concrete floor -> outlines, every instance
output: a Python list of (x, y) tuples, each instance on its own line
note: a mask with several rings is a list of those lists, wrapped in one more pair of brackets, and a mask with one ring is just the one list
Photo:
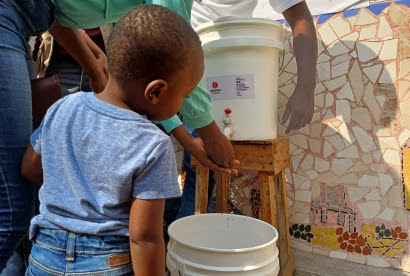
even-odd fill
[(300, 250), (295, 250), (296, 260), (296, 267), (294, 276), (363, 276), (367, 275), (378, 276), (399, 276), (410, 275), (410, 273), (408, 273), (391, 268), (380, 268), (364, 265), (354, 263), (336, 259), (327, 257), (320, 255), (302, 251)]

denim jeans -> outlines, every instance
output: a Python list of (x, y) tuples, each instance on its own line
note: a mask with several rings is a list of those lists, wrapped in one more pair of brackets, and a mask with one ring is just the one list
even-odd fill
[(69, 57), (60, 56), (53, 54), (49, 65), (46, 71), (46, 75), (50, 75), (57, 74), (62, 90), (64, 96), (80, 91), (84, 91), (87, 92), (92, 91), (89, 84), (89, 76), (75, 60)]
[(0, 141), (0, 272), (3, 270), (8, 260), (15, 250), (28, 230), (30, 220), (34, 212), (35, 191), (33, 186), (25, 182), (20, 175), (20, 167), (23, 154), (29, 143), (29, 138), (32, 131), (32, 117), (30, 79), (35, 77), (34, 65), (29, 53), (30, 49), (27, 43), (28, 36), (38, 34), (50, 27), (54, 20), (54, 7), (50, 0), (1, 0), (0, 5)]
[(129, 238), (124, 236), (97, 236), (80, 234), (76, 234), (60, 230), (44, 229), (40, 229), (35, 238), (29, 260), (29, 266), (26, 272), (26, 276), (30, 276), (39, 275), (43, 276), (52, 275), (80, 275), (97, 276), (101, 275), (108, 276), (118, 276), (133, 275), (133, 269), (130, 254)]

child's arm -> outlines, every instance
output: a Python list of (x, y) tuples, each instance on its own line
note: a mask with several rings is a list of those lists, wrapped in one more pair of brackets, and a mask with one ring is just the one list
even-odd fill
[(165, 248), (163, 236), (163, 216), (165, 203), (165, 199), (144, 200), (140, 199), (134, 199), (131, 206), (129, 225), (130, 244), (131, 254), (134, 271), (134, 276), (149, 276), (164, 275), (165, 271)]
[(40, 186), (43, 184), (43, 171), (42, 167), (41, 156), (34, 151), (33, 147), (30, 144), (23, 157), (21, 168), (21, 174), (25, 179), (34, 184)]
[[(183, 125), (181, 125), (170, 132), (177, 140), (185, 150), (189, 151), (203, 166), (207, 167), (212, 170), (221, 172), (226, 173), (236, 174), (238, 170), (234, 169), (226, 168), (219, 166), (211, 160), (205, 150), (204, 145), (201, 139), (193, 137), (186, 129)], [(239, 164), (239, 160), (235, 160), (235, 165)]]

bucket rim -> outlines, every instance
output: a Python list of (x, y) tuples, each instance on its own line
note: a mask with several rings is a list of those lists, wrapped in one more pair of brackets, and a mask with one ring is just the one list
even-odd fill
[[(279, 234), (276, 228), (270, 224), (262, 220), (254, 218), (247, 216), (234, 214), (220, 213), (207, 213), (203, 214), (200, 214), (188, 216), (179, 219), (171, 223), (168, 229), (168, 233), (171, 242), (172, 239), (185, 246), (194, 249), (202, 251), (205, 250), (209, 252), (230, 253), (239, 253), (255, 251), (259, 250), (272, 245), (277, 242)], [(235, 249), (224, 249), (212, 248), (200, 246), (189, 244), (185, 242), (175, 238), (171, 231), (175, 226), (178, 221), (182, 221), (190, 218), (194, 216), (233, 216), (244, 219), (256, 221), (267, 226), (273, 230), (274, 234), (274, 238), (270, 241), (264, 244), (252, 247), (247, 248)]]
[(228, 16), (226, 17), (222, 17), (217, 19), (213, 21), (209, 21), (199, 25), (194, 29), (198, 34), (202, 32), (204, 32), (211, 28), (241, 24), (254, 24), (271, 25), (278, 28), (282, 28), (282, 25), (278, 22), (274, 20), (266, 18), (244, 17)]

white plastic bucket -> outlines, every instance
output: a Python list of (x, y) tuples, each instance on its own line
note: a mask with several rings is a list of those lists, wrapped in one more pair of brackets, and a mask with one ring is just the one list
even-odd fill
[(216, 275), (247, 275), (251, 276), (274, 275), (279, 274), (279, 265), (278, 250), (276, 244), (278, 237), (278, 232), (272, 225), (257, 219), (239, 215), (214, 213), (190, 216), (177, 220), (170, 225), (168, 231), (170, 238), (167, 256), (167, 266), (172, 276)]
[[(213, 100), (213, 112), (216, 122), (220, 128), (232, 140), (260, 140), (275, 139), (277, 135), (278, 107), (277, 101), (278, 95), (278, 60), (284, 44), (280, 41), (282, 26), (277, 22), (269, 19), (253, 18), (243, 18), (228, 17), (200, 25), (196, 29), (203, 46), (205, 58), (205, 72), (202, 83), (210, 93)], [(232, 128), (232, 133), (226, 132), (225, 125), (222, 120), (225, 116), (224, 110), (228, 108), (231, 110)]]

